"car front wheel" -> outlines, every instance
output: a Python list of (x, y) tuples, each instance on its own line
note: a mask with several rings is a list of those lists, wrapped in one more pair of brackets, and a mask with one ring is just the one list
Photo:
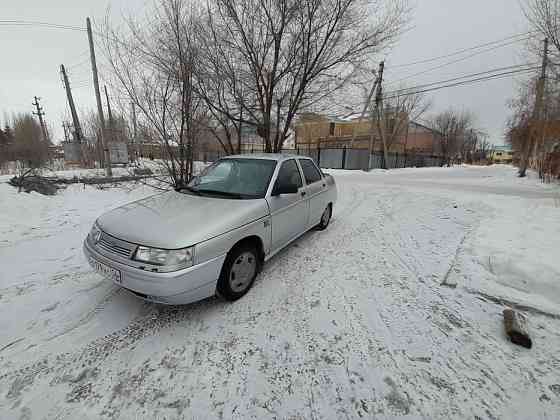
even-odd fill
[(247, 293), (252, 286), (260, 268), (260, 261), (257, 250), (252, 244), (241, 244), (233, 249), (228, 255), (224, 263), (217, 286), (218, 293), (225, 299), (229, 301), (234, 301), (240, 298)]

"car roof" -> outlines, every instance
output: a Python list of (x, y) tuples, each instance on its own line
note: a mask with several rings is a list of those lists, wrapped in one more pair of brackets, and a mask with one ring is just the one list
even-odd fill
[(312, 159), (309, 157), (295, 154), (283, 153), (255, 153), (253, 154), (245, 154), (225, 156), (224, 159), (234, 158), (237, 159), (258, 159), (269, 160), (282, 161), (295, 158), (302, 159)]

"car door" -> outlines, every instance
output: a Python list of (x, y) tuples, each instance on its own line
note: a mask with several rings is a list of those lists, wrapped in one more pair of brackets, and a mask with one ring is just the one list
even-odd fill
[(315, 226), (320, 222), (321, 216), (327, 206), (325, 192), (328, 187), (321, 172), (311, 159), (301, 158), (299, 160), (306, 184), (305, 189), (306, 194), (305, 197), (309, 204), (309, 218), (307, 224), (308, 228)]
[(297, 185), (298, 189), (297, 193), (272, 196), (268, 199), (271, 214), (272, 234), (271, 250), (273, 253), (281, 248), (301, 234), (306, 231), (308, 216), (308, 203), (305, 199), (305, 193), (300, 172), (295, 159), (289, 159), (282, 163), (276, 179), (275, 184), (281, 185), (283, 183)]

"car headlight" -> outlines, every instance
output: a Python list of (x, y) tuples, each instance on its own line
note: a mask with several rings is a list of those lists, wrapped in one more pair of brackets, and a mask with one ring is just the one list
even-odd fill
[(194, 258), (194, 247), (190, 247), (177, 250), (168, 250), (143, 246), (139, 246), (136, 251), (133, 258), (134, 260), (154, 265), (163, 266), (159, 271), (174, 271), (192, 266)]
[(93, 242), (95, 244), (100, 240), (102, 233), (101, 229), (98, 227), (97, 223), (94, 223), (89, 233), (89, 237), (92, 243)]

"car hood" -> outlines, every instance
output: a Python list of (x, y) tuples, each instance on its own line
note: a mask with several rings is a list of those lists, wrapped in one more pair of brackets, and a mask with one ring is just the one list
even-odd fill
[(166, 249), (176, 249), (191, 246), (217, 236), (266, 216), (268, 212), (268, 206), (265, 199), (242, 200), (217, 198), (193, 195), (173, 191), (159, 194), (121, 206), (102, 215), (97, 222), (103, 231), (117, 238), (137, 244)]

